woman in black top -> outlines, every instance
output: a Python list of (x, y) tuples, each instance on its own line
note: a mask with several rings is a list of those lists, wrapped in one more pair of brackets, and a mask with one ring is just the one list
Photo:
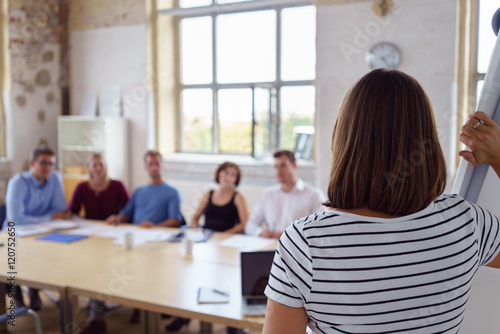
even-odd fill
[[(192, 219), (192, 227), (196, 228), (201, 215), (205, 214), (205, 223), (204, 228), (211, 229), (215, 231), (235, 233), (243, 233), (245, 224), (249, 215), (249, 210), (247, 202), (244, 196), (235, 190), (238, 185), (241, 178), (241, 171), (237, 164), (230, 162), (225, 162), (216, 169), (214, 180), (219, 184), (219, 188), (205, 193)], [(189, 324), (190, 319), (176, 317), (173, 322), (165, 327), (167, 332), (172, 332), (180, 330), (184, 325)], [(227, 334), (241, 333), (243, 331), (231, 327), (227, 327)]]
[(218, 189), (207, 192), (203, 197), (193, 217), (192, 224), (193, 227), (199, 227), (198, 222), (201, 215), (205, 214), (205, 223), (204, 228), (211, 229), (215, 231), (223, 231), (233, 233), (242, 233), (249, 214), (248, 204), (244, 196), (235, 190), (241, 178), (240, 168), (237, 164), (230, 162), (225, 162), (216, 169), (214, 181), (219, 184)]

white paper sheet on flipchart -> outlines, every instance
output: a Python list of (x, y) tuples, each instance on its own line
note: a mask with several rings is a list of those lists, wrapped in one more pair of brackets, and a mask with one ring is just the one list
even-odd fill
[(108, 230), (114, 228), (111, 226), (102, 225), (96, 224), (91, 224), (87, 225), (68, 231), (67, 234), (83, 235), (88, 236), (96, 235), (97, 234)]
[(49, 227), (39, 224), (26, 224), (22, 225), (17, 225), (16, 228), (16, 236), (21, 237), (39, 234), (50, 232), (52, 229)]
[[(133, 245), (136, 246), (148, 242), (162, 241), (166, 241), (171, 238), (173, 234), (168, 232), (163, 231), (151, 230), (141, 230), (135, 229), (132, 231), (133, 235)], [(117, 237), (114, 241), (115, 244), (125, 244), (125, 232)]]
[(263, 249), (273, 244), (277, 240), (273, 239), (263, 238), (254, 236), (242, 235), (236, 235), (219, 242), (219, 246), (235, 248), (245, 251), (253, 251)]

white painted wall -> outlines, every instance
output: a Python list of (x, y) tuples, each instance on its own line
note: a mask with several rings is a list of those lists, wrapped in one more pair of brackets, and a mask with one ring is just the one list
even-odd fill
[(72, 32), (70, 39), (71, 56), (70, 60), (71, 78), (71, 113), (77, 115), (81, 113), (81, 108), (86, 94), (97, 94), (98, 98), (104, 86), (109, 85), (120, 85), (122, 89), (122, 96), (121, 107), (124, 117), (129, 120), (129, 137), (126, 145), (130, 146), (129, 160), (125, 162), (129, 164), (131, 173), (128, 186), (131, 190), (147, 181), (147, 177), (143, 169), (142, 156), (149, 147), (148, 128), (150, 115), (148, 111), (149, 95), (147, 87), (147, 77), (148, 73), (146, 64), (147, 40), (147, 33), (145, 24), (133, 25), (77, 31)]
[[(319, 186), (325, 186), (328, 181), (331, 157), (330, 148), (332, 130), (341, 101), (346, 91), (362, 76), (371, 70), (364, 60), (365, 54), (371, 46), (380, 41), (386, 41), (396, 44), (402, 52), (402, 60), (399, 69), (415, 77), (427, 91), (433, 103), (439, 136), (448, 167), (449, 175), (454, 175), (456, 131), (456, 117), (453, 108), (453, 93), (457, 2), (453, 0), (434, 1), (430, 0), (401, 0), (395, 2), (396, 6), (393, 15), (383, 19), (375, 16), (372, 11), (372, 1), (350, 3), (335, 5), (319, 6), (317, 12), (317, 148), (317, 171)], [(448, 180), (449, 188), (453, 180)]]

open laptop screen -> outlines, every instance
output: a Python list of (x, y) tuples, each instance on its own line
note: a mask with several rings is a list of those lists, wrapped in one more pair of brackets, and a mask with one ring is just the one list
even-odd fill
[(268, 250), (270, 251), (247, 252), (241, 252), (241, 268), (242, 290), (242, 296), (264, 296), (264, 291), (267, 285), (274, 256), (276, 250)]

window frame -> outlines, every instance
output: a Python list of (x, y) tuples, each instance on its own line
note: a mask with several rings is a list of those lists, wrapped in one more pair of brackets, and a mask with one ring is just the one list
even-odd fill
[[(158, 10), (158, 14), (170, 15), (176, 17), (177, 27), (176, 36), (180, 47), (181, 33), (180, 28), (182, 19), (206, 16), (210, 16), (212, 20), (211, 30), (212, 36), (212, 82), (205, 84), (182, 84), (181, 79), (181, 67), (180, 56), (181, 48), (177, 47), (177, 56), (179, 60), (175, 66), (178, 73), (176, 81), (176, 99), (178, 99), (177, 136), (178, 146), (176, 152), (195, 154), (224, 154), (248, 156), (255, 157), (255, 134), (254, 130), (256, 121), (252, 111), (252, 127), (251, 136), (252, 148), (250, 153), (241, 153), (221, 152), (219, 118), (218, 94), (221, 89), (251, 89), (253, 97), (255, 88), (268, 88), (276, 92), (274, 103), (276, 107), (276, 119), (272, 130), (269, 135), (270, 139), (271, 151), (280, 147), (281, 127), (280, 111), (281, 101), (281, 88), (293, 86), (313, 86), (316, 90), (315, 79), (303, 80), (281, 81), (281, 36), (282, 14), (283, 9), (307, 6), (314, 6), (314, 0), (255, 0), (225, 4), (215, 4), (197, 7), (162, 9)], [(276, 14), (276, 57), (275, 80), (271, 82), (225, 83), (218, 83), (217, 79), (216, 20), (218, 15), (255, 12), (265, 10), (274, 10)], [(186, 89), (210, 89), (212, 93), (213, 103), (212, 118), (213, 122), (212, 127), (212, 150), (208, 152), (196, 152), (183, 150), (183, 117), (181, 101), (182, 92)]]
[[(479, 48), (479, 36), (480, 14), (480, 4), (481, 0), (477, 0), (473, 2), (474, 10), (472, 11), (474, 26), (473, 30), (474, 38), (474, 54), (472, 66), (473, 66), (472, 71), (473, 72), (472, 79), (473, 83), (471, 88), (471, 92), (474, 97), (474, 101), (477, 101), (479, 97), (477, 88), (479, 81), (484, 80), (486, 72), (478, 72)], [(475, 109), (477, 103), (474, 103), (474, 109)], [(471, 110), (469, 111), (474, 112), (475, 110)]]

